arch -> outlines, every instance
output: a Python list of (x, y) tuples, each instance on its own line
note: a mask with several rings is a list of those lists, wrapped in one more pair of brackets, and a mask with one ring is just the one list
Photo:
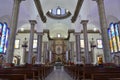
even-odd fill
[(13, 57), (13, 62), (15, 65), (19, 65), (20, 63), (20, 59), (22, 58), (18, 55), (17, 55)]
[(112, 15), (107, 15), (107, 23), (109, 28), (109, 24), (112, 22), (115, 23), (119, 21), (120, 20), (116, 17)]
[(120, 56), (116, 55), (114, 55), (113, 60), (116, 65), (119, 65), (120, 63)]
[(53, 37), (57, 37), (57, 35), (58, 33), (62, 35), (60, 36), (64, 38), (65, 36), (65, 39), (68, 35), (68, 27), (64, 24), (60, 23), (56, 23), (55, 25), (54, 23), (52, 27), (50, 27), (50, 37), (53, 38)]
[(3, 22), (7, 23), (8, 27), (10, 27), (10, 16), (9, 15), (5, 15), (1, 17), (0, 18), (0, 22), (5, 23)]
[(33, 56), (32, 59), (32, 64), (35, 64), (36, 60), (36, 56)]

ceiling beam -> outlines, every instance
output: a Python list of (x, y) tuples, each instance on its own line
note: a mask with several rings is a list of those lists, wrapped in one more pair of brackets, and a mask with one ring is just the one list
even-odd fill
[(43, 12), (41, 5), (40, 0), (34, 0), (34, 2), (36, 6), (37, 9), (42, 21), (45, 23), (47, 19), (46, 18)]
[(75, 22), (77, 18), (82, 5), (84, 0), (78, 0), (74, 14), (71, 20), (72, 24), (73, 23)]

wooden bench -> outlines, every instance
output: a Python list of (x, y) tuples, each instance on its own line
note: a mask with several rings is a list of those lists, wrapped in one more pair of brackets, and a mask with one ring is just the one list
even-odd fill
[(120, 78), (119, 74), (120, 76), (120, 68), (106, 68), (92, 67), (94, 68), (90, 67), (92, 68), (85, 68), (83, 71), (83, 79), (91, 79), (96, 80), (102, 78), (100, 79), (105, 80), (106, 79), (107, 80), (111, 78)]
[(6, 79), (9, 80), (26, 80), (26, 75), (24, 74), (0, 74), (0, 80)]
[[(35, 66), (37, 67), (33, 66), (27, 67), (21, 66), (23, 67), (19, 67), (5, 68), (1, 68), (0, 71), (0, 75), (6, 75), (5, 79), (11, 79), (11, 75), (14, 79), (14, 75), (13, 77), (12, 74), (15, 75), (17, 75), (17, 78), (22, 78), (20, 77), (24, 75), (25, 75), (27, 80), (28, 79), (34, 80), (35, 79), (40, 80), (44, 80), (46, 76), (47, 77), (53, 69), (53, 67), (51, 66)], [(3, 78), (5, 77), (0, 77)], [(19, 79), (15, 79), (17, 80)]]
[(106, 73), (108, 72), (104, 73), (100, 73), (92, 74), (92, 80), (110, 80), (118, 78), (120, 79), (120, 73), (114, 73), (116, 72), (112, 73)]

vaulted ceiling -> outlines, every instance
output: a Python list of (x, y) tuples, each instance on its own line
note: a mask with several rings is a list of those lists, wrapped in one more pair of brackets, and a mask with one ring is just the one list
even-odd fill
[[(26, 0), (21, 2), (20, 7), (18, 23), (18, 29), (22, 27), (29, 29), (30, 27), (29, 20), (37, 20), (36, 30), (39, 32), (42, 32), (44, 28), (45, 29), (49, 29), (50, 31), (51, 36), (53, 36), (57, 34), (58, 33), (60, 33), (65, 36), (63, 36), (64, 38), (67, 34), (68, 29), (73, 29), (77, 32), (80, 32), (82, 29), (82, 25), (80, 24), (81, 20), (89, 20), (88, 27), (88, 29), (93, 29), (95, 27), (100, 28), (99, 23), (99, 18), (97, 4), (95, 1), (92, 0)], [(116, 21), (116, 22), (120, 20), (120, 4), (119, 6), (120, 0), (104, 0), (105, 7), (108, 24), (112, 21)], [(12, 13), (13, 1), (15, 0), (2, 0), (0, 3), (0, 21), (7, 21), (9, 25)], [(58, 6), (65, 9), (69, 10), (71, 12), (71, 16), (67, 18), (63, 19), (53, 19), (47, 16), (46, 14), (50, 9), (57, 8)], [(41, 21), (41, 15), (39, 13), (38, 9), (37, 9), (34, 1), (41, 2), (36, 4), (41, 4), (41, 8), (43, 12), (44, 17), (46, 17), (46, 21), (45, 23), (42, 19)], [(78, 4), (78, 6), (77, 8), (80, 8), (77, 10), (76, 8), (77, 4)], [(78, 11), (78, 16), (77, 13), (74, 11)], [(81, 5), (80, 5), (81, 3), (83, 4)], [(72, 23), (73, 22), (75, 23)], [(82, 2), (83, 1), (83, 3)]]

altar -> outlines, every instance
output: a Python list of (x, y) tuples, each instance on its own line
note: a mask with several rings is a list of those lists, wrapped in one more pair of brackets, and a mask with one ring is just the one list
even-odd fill
[(59, 65), (63, 64), (66, 60), (65, 54), (66, 56), (65, 52), (66, 54), (66, 41), (65, 43), (64, 39), (55, 39), (52, 44), (51, 48), (52, 52), (52, 61), (55, 65)]
[(55, 62), (54, 69), (54, 70), (59, 69), (63, 70), (63, 66), (62, 62)]

